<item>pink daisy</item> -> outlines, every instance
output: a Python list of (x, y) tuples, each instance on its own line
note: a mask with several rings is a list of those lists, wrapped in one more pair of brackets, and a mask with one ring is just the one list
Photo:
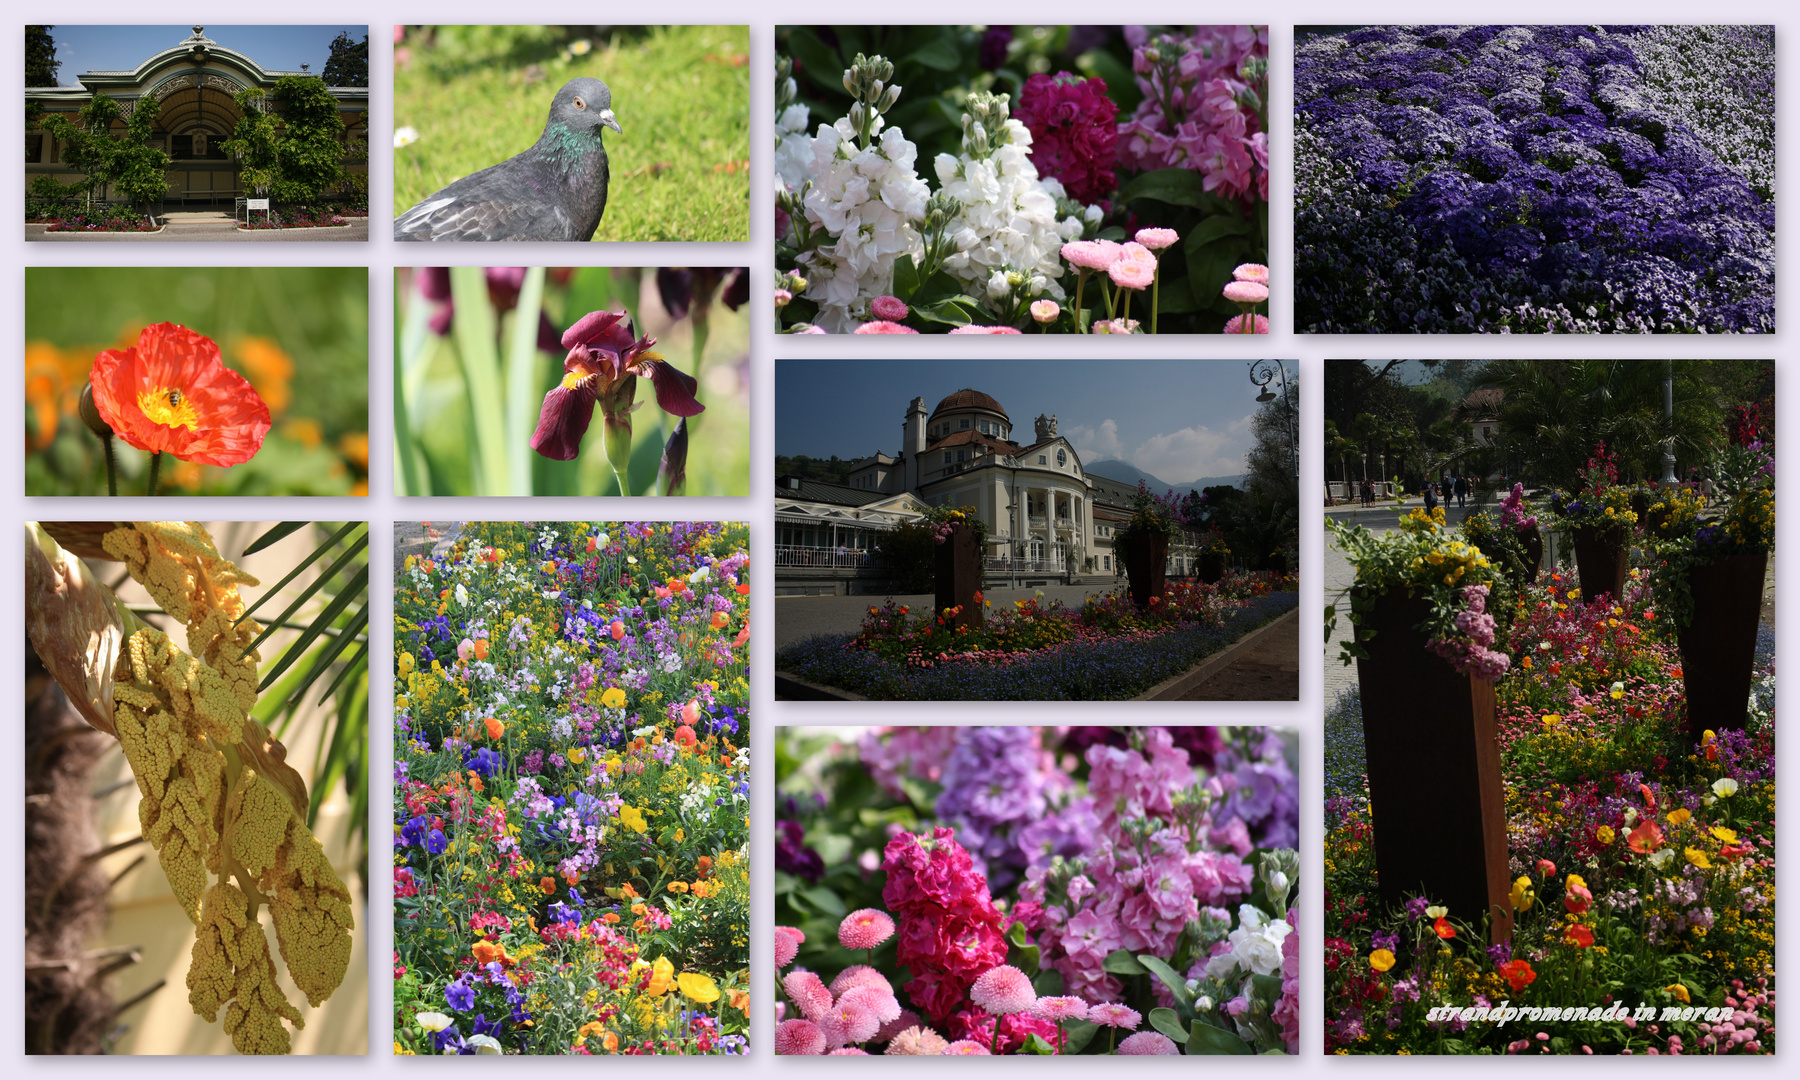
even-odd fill
[(1099, 1025), (1130, 1030), (1136, 1029), (1141, 1023), (1142, 1016), (1133, 1009), (1118, 1003), (1105, 1003), (1089, 1007), (1086, 1019)]
[(1144, 1031), (1129, 1036), (1119, 1043), (1117, 1053), (1121, 1055), (1179, 1055), (1180, 1051), (1176, 1044), (1166, 1036), (1156, 1031)]
[(799, 944), (805, 940), (803, 932), (791, 927), (777, 926), (775, 930), (775, 961), (778, 968), (786, 966), (796, 958)]
[(873, 1012), (856, 1003), (840, 1002), (831, 1007), (817, 1022), (829, 1045), (833, 1047), (864, 1042), (873, 1037), (879, 1028), (880, 1022)]
[(950, 334), (986, 334), (1001, 335), (1022, 333), (1018, 329), (1008, 326), (991, 326), (970, 325), (957, 327), (949, 331)]
[(1090, 334), (1103, 334), (1126, 335), (1138, 333), (1140, 325), (1139, 319), (1116, 319), (1095, 321), (1090, 328)]
[(949, 1043), (939, 1054), (944, 1055), (955, 1055), (986, 1056), (990, 1055), (990, 1050), (979, 1042), (964, 1039)]
[(1252, 281), (1235, 280), (1225, 285), (1222, 291), (1225, 298), (1235, 303), (1246, 304), (1256, 304), (1264, 302), (1269, 298), (1268, 286)]
[(988, 1013), (995, 1015), (1008, 1015), (1030, 1011), (1037, 998), (1029, 979), (1022, 971), (1011, 965), (1000, 965), (985, 972), (976, 979), (970, 990), (970, 998)]
[(1064, 244), (1061, 249), (1061, 256), (1072, 265), (1090, 270), (1103, 271), (1107, 269), (1121, 256), (1121, 245), (1109, 240), (1092, 240), (1090, 241), (1072, 241)]
[(1268, 267), (1262, 264), (1246, 263), (1234, 268), (1234, 279), (1240, 281), (1247, 281), (1266, 285), (1269, 280), (1270, 272)]
[(839, 928), (840, 943), (846, 948), (856, 950), (873, 949), (894, 935), (895, 925), (891, 917), (884, 912), (876, 909), (865, 908), (852, 912), (843, 919)]
[(895, 335), (918, 334), (918, 331), (897, 322), (877, 320), (860, 324), (852, 333), (857, 334), (886, 334)]
[[(1224, 326), (1223, 333), (1229, 334), (1245, 332), (1245, 315), (1231, 317)], [(1268, 334), (1270, 330), (1269, 320), (1264, 315), (1254, 315), (1253, 319), (1251, 333), (1260, 334)]]
[[(890, 1043), (909, 1030), (923, 1027), (922, 1018), (911, 1009), (903, 1009), (896, 1018), (883, 1024), (873, 1041), (883, 1043)], [(888, 1053), (896, 1052), (890, 1047)]]
[(921, 1025), (914, 1025), (900, 1031), (889, 1040), (885, 1054), (906, 1056), (919, 1055), (937, 1055), (942, 1053), (948, 1045), (947, 1041), (929, 1027)]
[(867, 1051), (857, 1047), (840, 1047), (829, 1052), (828, 1056), (869, 1056)]
[(816, 1021), (832, 1008), (833, 999), (830, 992), (815, 973), (798, 968), (784, 977), (783, 986), (789, 998), (808, 1019)]
[(1074, 996), (1051, 996), (1039, 998), (1033, 1011), (1038, 1017), (1055, 1022), (1072, 1019), (1080, 1021), (1088, 1017), (1088, 1005), (1082, 998)]
[(774, 1042), (776, 1054), (785, 1056), (808, 1055), (818, 1055), (825, 1052), (826, 1039), (819, 1027), (810, 1020), (793, 1019), (782, 1022), (776, 1029)]
[(1136, 242), (1145, 248), (1154, 251), (1170, 247), (1178, 241), (1179, 237), (1175, 230), (1160, 228), (1146, 228), (1138, 230), (1134, 237)]
[(1048, 299), (1041, 299), (1033, 302), (1030, 306), (1030, 312), (1034, 320), (1040, 323), (1049, 323), (1054, 321), (1059, 317), (1061, 310), (1056, 301)]
[(893, 994), (892, 984), (880, 971), (863, 964), (857, 964), (844, 969), (830, 984), (830, 990), (835, 999), (853, 988), (872, 986)]
[(869, 311), (876, 319), (897, 322), (906, 318), (909, 312), (908, 306), (898, 298), (890, 295), (874, 297), (869, 304)]
[(884, 1025), (899, 1019), (901, 1015), (901, 1008), (895, 996), (891, 991), (872, 985), (854, 987), (842, 994), (837, 1001), (839, 1005), (849, 1004), (863, 1007), (876, 1016), (878, 1024)]
[(1132, 260), (1121, 259), (1108, 268), (1107, 272), (1112, 281), (1120, 287), (1140, 290), (1148, 288), (1153, 282), (1155, 274), (1155, 264)]

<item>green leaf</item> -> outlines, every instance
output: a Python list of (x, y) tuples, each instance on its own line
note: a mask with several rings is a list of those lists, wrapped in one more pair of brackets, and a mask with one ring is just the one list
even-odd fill
[(946, 72), (955, 72), (961, 65), (960, 56), (952, 41), (945, 35), (936, 38), (907, 56), (906, 60), (934, 70)]
[(1194, 251), (1228, 237), (1250, 235), (1252, 225), (1246, 218), (1224, 215), (1214, 215), (1202, 219), (1182, 240), (1187, 251)]
[(786, 44), (788, 52), (807, 72), (815, 80), (825, 85), (841, 87), (842, 75), (848, 66), (837, 52), (816, 36), (810, 29), (799, 27), (789, 33)]
[(243, 556), (252, 555), (270, 546), (289, 535), (306, 527), (312, 523), (303, 521), (281, 522), (272, 527), (253, 540), (242, 552)]
[(1130, 975), (1147, 975), (1148, 971), (1129, 950), (1121, 948), (1110, 952), (1103, 963), (1103, 970), (1109, 974)]
[(1120, 201), (1129, 202), (1139, 199), (1150, 199), (1170, 205), (1203, 208), (1211, 197), (1205, 190), (1202, 176), (1196, 172), (1179, 168), (1168, 168), (1143, 173), (1125, 186), (1120, 193)]
[(285, 669), (306, 652), (327, 627), (331, 625), (347, 606), (365, 592), (369, 575), (368, 568), (365, 563), (351, 579), (347, 586), (336, 596), (319, 616), (303, 630), (295, 643), (284, 655), (281, 662), (267, 674), (259, 685), (259, 692), (277, 679)]
[(800, 894), (815, 908), (821, 912), (841, 918), (848, 912), (843, 900), (833, 891), (822, 886), (801, 890)]
[(1034, 944), (1028, 943), (1024, 923), (1014, 922), (1007, 935), (1013, 953), (1017, 959), (1016, 965), (1029, 978), (1035, 977), (1039, 971), (1040, 959), (1040, 949)]
[(1146, 969), (1155, 975), (1173, 995), (1179, 1004), (1191, 1011), (1192, 993), (1188, 988), (1185, 979), (1164, 961), (1152, 955), (1138, 955), (1137, 960)]
[(1093, 1039), (1101, 1027), (1096, 1023), (1084, 1020), (1070, 1024), (1065, 1030), (1064, 1039), (1064, 1050), (1067, 1055), (1079, 1054)]
[(1057, 996), (1062, 994), (1064, 987), (1061, 972), (1053, 968), (1042, 968), (1033, 980), (1034, 991), (1038, 997)]
[(916, 266), (910, 254), (904, 252), (895, 259), (893, 274), (893, 295), (910, 305), (918, 291), (920, 283)]
[(976, 301), (965, 296), (956, 296), (936, 303), (914, 308), (913, 313), (919, 317), (928, 321), (956, 326), (968, 325), (980, 317), (980, 308)]
[(1181, 1025), (1178, 1014), (1173, 1009), (1159, 1007), (1151, 1010), (1149, 1017), (1151, 1026), (1177, 1043), (1186, 1044), (1189, 1040), (1189, 1032)]
[(1188, 1054), (1229, 1055), (1250, 1055), (1254, 1052), (1249, 1045), (1235, 1034), (1196, 1019), (1191, 1024), (1186, 1046)]
[(1032, 1033), (1028, 1037), (1022, 1051), (1024, 1053), (1043, 1056), (1055, 1055), (1055, 1047), (1038, 1034)]
[(262, 596), (237, 621), (238, 625), (249, 618), (271, 597), (277, 594), (291, 581), (314, 562), (327, 553), (332, 546), (357, 528), (366, 526), (366, 522), (352, 521), (345, 523), (338, 531), (319, 545), (274, 586), (266, 590)]

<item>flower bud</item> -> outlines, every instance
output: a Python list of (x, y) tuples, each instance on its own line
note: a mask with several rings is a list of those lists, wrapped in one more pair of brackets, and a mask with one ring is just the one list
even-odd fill
[(79, 414), (83, 422), (95, 435), (103, 440), (112, 436), (113, 431), (100, 414), (94, 402), (91, 383), (85, 385), (79, 399)]

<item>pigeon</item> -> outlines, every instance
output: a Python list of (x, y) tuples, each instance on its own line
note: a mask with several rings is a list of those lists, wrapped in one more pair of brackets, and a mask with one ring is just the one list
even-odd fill
[(515, 157), (455, 181), (415, 205), (395, 220), (395, 241), (586, 241), (592, 238), (605, 209), (610, 168), (599, 130), (604, 126), (623, 134), (611, 108), (609, 88), (597, 79), (584, 77), (571, 80), (558, 91), (539, 141)]

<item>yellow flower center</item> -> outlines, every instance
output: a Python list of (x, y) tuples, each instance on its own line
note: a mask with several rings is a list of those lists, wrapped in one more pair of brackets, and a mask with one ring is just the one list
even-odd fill
[(138, 394), (137, 405), (142, 414), (156, 424), (168, 427), (184, 427), (191, 431), (198, 429), (197, 413), (187, 395), (178, 388), (158, 387)]

